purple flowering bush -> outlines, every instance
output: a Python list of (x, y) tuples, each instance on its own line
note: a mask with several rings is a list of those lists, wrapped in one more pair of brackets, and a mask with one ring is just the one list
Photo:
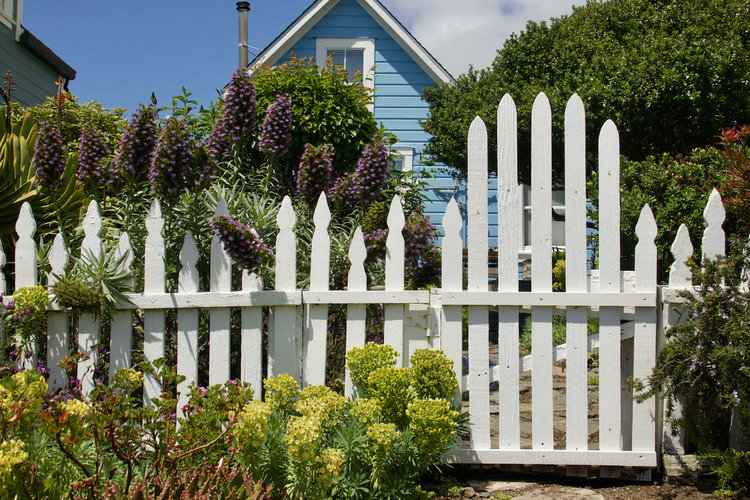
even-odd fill
[(208, 143), (209, 156), (215, 161), (221, 161), (229, 154), (233, 147), (237, 147), (255, 131), (256, 111), (256, 92), (254, 84), (243, 70), (238, 70), (232, 76), (225, 93), (220, 117), (214, 124)]
[(258, 272), (263, 265), (272, 261), (274, 257), (270, 248), (260, 238), (255, 231), (232, 216), (224, 215), (216, 215), (211, 222), (212, 228), (221, 241), (225, 249), (239, 268), (253, 273)]
[(119, 175), (123, 180), (128, 179), (136, 184), (148, 180), (152, 157), (158, 135), (157, 124), (157, 116), (153, 105), (146, 106), (141, 105), (134, 114), (126, 127), (121, 139), (118, 152), (114, 160)]
[(652, 396), (656, 390), (668, 401), (668, 417), (675, 417), (672, 403), (679, 397), (687, 411), (674, 421), (686, 430), (690, 440), (700, 451), (720, 450), (728, 448), (730, 423), (733, 418), (737, 419), (745, 436), (750, 435), (750, 415), (748, 411), (750, 398), (750, 293), (742, 283), (750, 270), (750, 255), (745, 241), (733, 241), (731, 255), (712, 261), (704, 261), (702, 270), (698, 265), (694, 266), (693, 275), (698, 287), (697, 295), (686, 292), (683, 314), (687, 320), (667, 330), (667, 341), (658, 355), (656, 364), (645, 395)]
[(301, 197), (309, 202), (315, 202), (322, 191), (328, 191), (331, 184), (332, 176), (332, 163), (334, 155), (333, 146), (330, 144), (324, 144), (317, 147), (307, 143), (299, 165), (297, 176), (297, 192)]
[(261, 128), (260, 138), (258, 144), (260, 150), (267, 154), (278, 155), (286, 154), (289, 150), (289, 146), (291, 138), (293, 120), (292, 107), (292, 99), (288, 93), (283, 95), (277, 95), (276, 99), (267, 109)]
[(193, 159), (193, 150), (194, 146), (191, 134), (184, 122), (175, 118), (168, 118), (165, 122), (153, 152), (149, 174), (152, 195), (153, 194), (169, 203), (174, 203), (184, 189), (200, 185), (201, 178), (198, 169), (194, 168)]
[(32, 160), (32, 166), (36, 173), (36, 185), (42, 195), (53, 195), (61, 184), (63, 174), (65, 170), (66, 162), (65, 150), (60, 131), (56, 124), (51, 121), (45, 121), (40, 124)]
[(78, 171), (78, 177), (88, 193), (102, 193), (111, 188), (114, 179), (110, 169), (108, 159), (110, 152), (106, 137), (104, 133), (92, 127), (89, 122), (83, 128), (80, 141)]
[(345, 209), (350, 209), (362, 204), (366, 205), (379, 199), (382, 192), (388, 171), (391, 165), (390, 152), (386, 141), (373, 135), (372, 142), (366, 145), (354, 171), (338, 178), (331, 189), (330, 198), (336, 204)]

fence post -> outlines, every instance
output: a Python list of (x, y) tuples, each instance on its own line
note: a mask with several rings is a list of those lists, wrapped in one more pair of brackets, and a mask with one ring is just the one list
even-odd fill
[[(37, 227), (30, 204), (25, 201), (21, 207), (15, 227), (18, 238), (15, 251), (15, 292), (24, 287), (32, 287), (37, 285), (37, 251), (34, 237)], [(36, 365), (36, 347), (34, 341), (29, 345), (30, 357), (26, 359), (26, 353), (22, 350), (18, 350), (17, 367), (24, 369), (33, 369)]]
[[(133, 311), (129, 309), (116, 309), (113, 313), (111, 327), (110, 352), (110, 370), (109, 377), (111, 381), (115, 373), (118, 369), (128, 368), (131, 366), (132, 350)], [(128, 233), (122, 233), (119, 240), (115, 255), (116, 259), (122, 259), (120, 266), (120, 270), (125, 273), (130, 273), (133, 260), (133, 251)], [(132, 290), (134, 279), (131, 277), (128, 281), (128, 287)]]
[[(89, 358), (79, 362), (77, 378), (81, 380), (81, 392), (87, 396), (94, 387), (94, 375), (99, 360), (97, 347), (100, 337), (101, 322), (99, 316), (90, 313), (86, 313), (79, 316), (78, 321), (78, 351)], [(102, 225), (101, 219), (96, 201), (91, 201), (83, 222), (83, 228), (85, 236), (81, 246), (81, 261), (83, 265), (94, 265), (93, 259), (98, 259), (102, 257), (102, 246), (99, 235)]]
[[(450, 199), (442, 221), (444, 236), (442, 242), (442, 251), (441, 282), (443, 291), (461, 291), (463, 287), (463, 272), (462, 253), (463, 241), (461, 235), (463, 223), (455, 198)], [(453, 399), (453, 404), (457, 406), (461, 403), (462, 392), (468, 388), (463, 386), (462, 325), (462, 306), (448, 306), (442, 305), (441, 310), (441, 330), (440, 334), (441, 346), (447, 356), (453, 360), (453, 369), (458, 382), (457, 392)]]
[[(357, 226), (348, 253), (350, 264), (347, 282), (349, 292), (355, 293), (367, 290), (367, 277), (364, 266), (367, 252), (361, 227)], [(347, 309), (346, 332), (346, 352), (355, 347), (364, 347), (365, 343), (366, 315), (366, 304), (348, 304)], [(354, 389), (348, 367), (345, 371), (345, 394), (347, 398), (355, 396)]]
[[(68, 313), (64, 311), (49, 311), (47, 321), (47, 366), (50, 372), (49, 385), (56, 389), (66, 388), (69, 382), (67, 372), (57, 364), (61, 359), (67, 355), (69, 350), (68, 341)], [(52, 270), (48, 276), (48, 288), (51, 289), (57, 281), (57, 276), (62, 276), (68, 263), (69, 257), (62, 234), (58, 233), (55, 237), (48, 259)]]
[[(400, 197), (396, 195), (392, 199), (387, 219), (388, 231), (386, 242), (385, 273), (385, 291), (403, 291), (404, 287), (405, 247), (402, 233), (405, 223), (405, 219)], [(404, 318), (404, 304), (386, 304), (384, 308), (384, 343), (392, 346), (400, 356), (397, 360), (397, 366), (408, 366), (408, 354), (404, 349), (404, 338), (403, 334)]]
[[(164, 225), (159, 201), (154, 198), (145, 222), (147, 233), (144, 255), (144, 294), (161, 294), (165, 292), (165, 249), (162, 231)], [(152, 362), (164, 356), (164, 344), (165, 314), (163, 310), (147, 310), (143, 312), (144, 328), (143, 339), (144, 361)], [(144, 406), (150, 406), (153, 398), (159, 397), (161, 389), (155, 378), (148, 374), (144, 379), (144, 395), (143, 400)]]
[[(227, 307), (210, 308), (209, 385), (224, 384), (230, 377), (231, 337), (230, 330), (231, 310)], [(210, 292), (231, 292), (231, 281), (232, 263), (230, 258), (217, 234), (213, 234), (211, 242), (210, 271)], [(215, 216), (228, 214), (228, 209), (225, 199), (220, 199), (215, 210)]]
[[(192, 382), (197, 384), (198, 378), (198, 359), (199, 347), (198, 343), (199, 309), (192, 308), (178, 310), (177, 369), (179, 374), (185, 376), (185, 380), (178, 385), (178, 403), (177, 407), (178, 415), (182, 416), (182, 408), (189, 402), (188, 388)], [(196, 265), (199, 259), (199, 252), (192, 233), (187, 231), (179, 256), (182, 267), (179, 273), (178, 282), (178, 293), (197, 293), (199, 289), (199, 275)]]

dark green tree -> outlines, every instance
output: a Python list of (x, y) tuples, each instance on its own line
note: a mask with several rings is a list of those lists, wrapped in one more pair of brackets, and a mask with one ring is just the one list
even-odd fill
[[(491, 130), (496, 126), (496, 107), (503, 95), (508, 92), (517, 103), (519, 118), (519, 150), (522, 179), (526, 180), (530, 147), (530, 111), (536, 94), (545, 91), (553, 107), (555, 143), (555, 166), (561, 170), (563, 111), (569, 95), (577, 91), (586, 106), (589, 147), (595, 146), (599, 129), (607, 119), (613, 119), (619, 128), (623, 154), (632, 160), (644, 160), (648, 155), (687, 154), (693, 149), (711, 144), (720, 128), (750, 121), (750, 56), (750, 4), (745, 0), (613, 0), (602, 2), (590, 0), (584, 7), (574, 7), (573, 14), (541, 23), (529, 22), (523, 32), (508, 39), (489, 68), (470, 71), (457, 79), (456, 83), (425, 90), (424, 98), (430, 104), (430, 116), (422, 126), (433, 136), (426, 151), (436, 162), (455, 167), (460, 174), (466, 173), (466, 136), (470, 122), (479, 114)], [(490, 134), (491, 150), (495, 149), (494, 134)]]

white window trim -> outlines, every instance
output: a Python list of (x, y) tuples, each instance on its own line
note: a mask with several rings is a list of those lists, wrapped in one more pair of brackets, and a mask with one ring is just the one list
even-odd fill
[[(372, 38), (316, 38), (316, 61), (319, 66), (324, 67), (328, 50), (364, 49), (363, 58), (363, 77), (362, 82), (365, 87), (374, 90), (375, 68), (375, 40)], [(374, 113), (374, 104), (369, 104), (368, 109)]]
[(6, 0), (5, 8), (0, 10), (0, 22), (9, 28), (13, 28), (14, 21), (13, 18), (13, 14), (14, 0)]
[(395, 153), (396, 155), (401, 157), (403, 161), (401, 170), (406, 172), (407, 171), (413, 171), (413, 162), (414, 148), (410, 147), (403, 147), (397, 146), (391, 148), (391, 151)]

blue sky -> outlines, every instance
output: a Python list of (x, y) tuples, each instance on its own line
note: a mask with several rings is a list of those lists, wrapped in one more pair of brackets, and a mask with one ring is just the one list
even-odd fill
[[(77, 71), (76, 79), (70, 83), (70, 90), (83, 102), (95, 100), (109, 108), (122, 107), (131, 112), (142, 102), (147, 104), (153, 91), (160, 104), (166, 104), (185, 87), (199, 103), (206, 105), (216, 99), (216, 89), (225, 85), (238, 63), (238, 17), (234, 0), (69, 0), (58, 2), (25, 0), (24, 4), (23, 25)], [(465, 72), (471, 63), (476, 68), (487, 67), (509, 33), (521, 31), (529, 19), (540, 21), (570, 13), (572, 3), (583, 4), (583, 0), (380, 0), (454, 76)], [(249, 20), (249, 45), (263, 49), (311, 4), (312, 0), (251, 1)]]

